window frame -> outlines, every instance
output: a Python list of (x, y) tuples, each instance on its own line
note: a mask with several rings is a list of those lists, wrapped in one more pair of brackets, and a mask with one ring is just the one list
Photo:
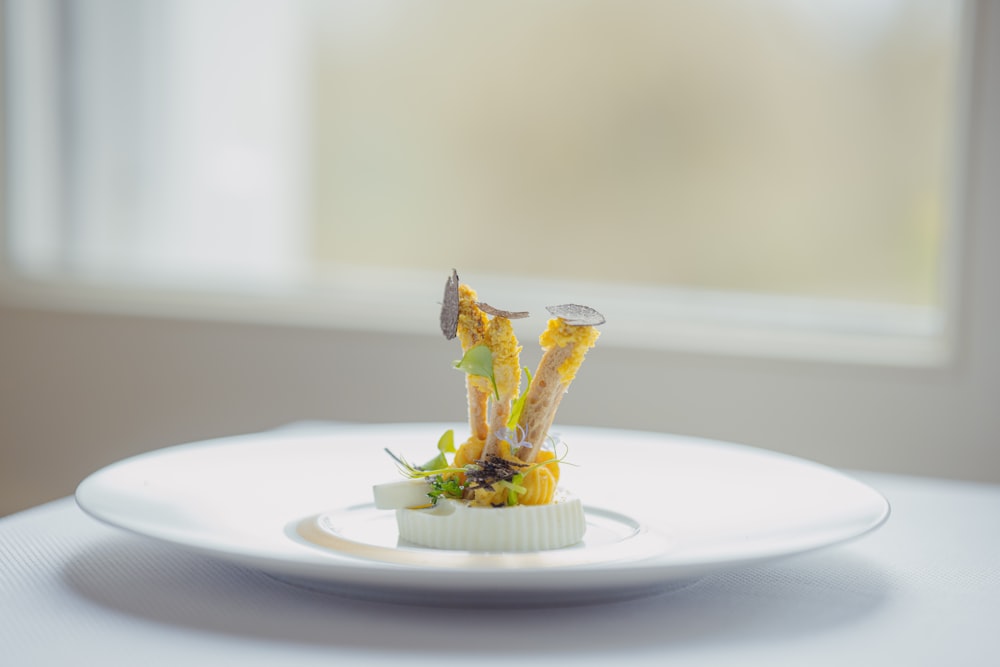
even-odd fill
[[(693, 322), (684, 337), (676, 333), (685, 311), (678, 307), (678, 319), (662, 318), (659, 330), (644, 330), (641, 322), (604, 333), (602, 356), (594, 354), (595, 379), (606, 386), (593, 390), (606, 397), (622, 377), (640, 384), (628, 388), (652, 403), (619, 402), (611, 413), (582, 397), (579, 423), (659, 429), (649, 410), (662, 409), (673, 431), (754, 444), (816, 458), (831, 464), (1000, 481), (1000, 424), (994, 404), (1000, 387), (1000, 302), (992, 293), (1000, 279), (996, 248), (1000, 248), (1000, 194), (993, 185), (1000, 181), (1000, 127), (990, 121), (1000, 116), (1000, 5), (982, 0), (965, 3), (964, 60), (959, 95), (961, 105), (954, 203), (956, 220), (947, 239), (946, 316), (929, 349), (919, 337), (910, 353), (898, 353), (911, 339), (875, 329), (829, 335), (807, 327), (767, 328), (765, 320), (723, 321)], [(383, 274), (332, 276), (324, 287), (293, 281), (266, 289), (210, 293), (187, 290), (138, 287), (29, 278), (15, 274), (7, 263), (0, 265), (0, 307), (164, 318), (209, 323), (222, 320), (239, 323), (328, 328), (352, 341), (351, 331), (383, 331), (404, 337), (433, 335), (443, 276)], [(506, 289), (498, 276), (465, 276), (485, 294)], [(549, 290), (572, 289), (573, 297), (599, 303), (584, 285), (548, 285)], [(384, 307), (388, 296), (393, 295), (392, 308)]]
[[(944, 242), (943, 303), (941, 309), (863, 304), (822, 299), (641, 286), (617, 287), (599, 283), (526, 282), (502, 276), (468, 275), (467, 279), (500, 303), (523, 304), (525, 293), (537, 297), (522, 306), (538, 311), (546, 304), (564, 300), (567, 293), (595, 304), (611, 304), (609, 316), (618, 344), (642, 349), (756, 358), (785, 358), (826, 362), (933, 368), (944, 368), (952, 361), (961, 324), (957, 267), (962, 265), (961, 241), (967, 234), (963, 211), (958, 210), (960, 181), (953, 186), (952, 223)], [(409, 333), (426, 332), (428, 299), (437, 299), (441, 276), (423, 272), (343, 270), (324, 276), (274, 276), (264, 285), (222, 285), (214, 291), (161, 283), (154, 277), (86, 273), (67, 278), (12, 265), (8, 251), (0, 244), (0, 302), (35, 307), (175, 317), (217, 319)], [(972, 29), (978, 8), (966, 5), (963, 43), (966, 49), (958, 98), (965, 101), (970, 87)], [(36, 159), (50, 162), (38, 169), (54, 173), (58, 159), (56, 146), (40, 145)], [(58, 209), (21, 213), (48, 219), (49, 234), (59, 233)], [(960, 110), (959, 147), (968, 146), (966, 110)], [(375, 302), (389, 305), (393, 318), (366, 305)], [(55, 108), (57, 99), (36, 99), (38, 108)], [(51, 77), (53, 72), (39, 72), (33, 78)], [(958, 155), (955, 163), (965, 165), (966, 155)], [(29, 185), (40, 179), (30, 176), (24, 181)], [(35, 20), (44, 21), (43, 11)]]

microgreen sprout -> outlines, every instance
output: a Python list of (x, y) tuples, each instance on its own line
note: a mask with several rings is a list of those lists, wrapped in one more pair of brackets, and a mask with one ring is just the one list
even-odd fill
[(506, 501), (506, 506), (514, 506), (518, 504), (519, 496), (527, 492), (527, 488), (523, 486), (524, 476), (522, 473), (517, 473), (509, 480), (501, 480), (495, 484), (500, 487), (508, 490)]
[(387, 448), (383, 450), (396, 462), (397, 468), (403, 476), (413, 479), (426, 478), (447, 473), (467, 473), (470, 467), (475, 467), (474, 463), (464, 467), (451, 467), (447, 466), (439, 468), (426, 469), (409, 463), (406, 459), (401, 456), (397, 455)]
[(527, 380), (526, 387), (519, 397), (512, 403), (510, 416), (507, 423), (507, 428), (514, 428), (518, 424), (525, 405), (528, 393), (532, 380), (532, 375), (528, 367), (523, 367)]
[(437, 476), (430, 479), (431, 489), (427, 494), (431, 499), (432, 504), (436, 504), (439, 498), (443, 497), (457, 499), (462, 498), (463, 494), (463, 489), (456, 478), (452, 477), (447, 479)]
[[(555, 464), (566, 465), (576, 465), (566, 461), (569, 451), (568, 447), (560, 440), (554, 440), (550, 437), (550, 441), (552, 441), (554, 458), (544, 460), (535, 463), (526, 468), (523, 472), (526, 474), (534, 469), (542, 466)], [(555, 444), (564, 444), (564, 450), (562, 456), (556, 455)]]

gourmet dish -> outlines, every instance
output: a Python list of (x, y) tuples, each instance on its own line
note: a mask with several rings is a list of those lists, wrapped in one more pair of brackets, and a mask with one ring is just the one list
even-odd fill
[(596, 328), (605, 318), (591, 307), (572, 304), (547, 307), (552, 316), (539, 340), (544, 353), (533, 375), (519, 364), (521, 348), (510, 320), (527, 317), (529, 313), (503, 311), (478, 300), (477, 293), (453, 272), (446, 282), (441, 314), (441, 329), (448, 340), (458, 338), (464, 356), (454, 365), (465, 373), (468, 406), (469, 436), (456, 448), (454, 431), (447, 431), (440, 439), (435, 457), (418, 466), (387, 450), (407, 480), (376, 485), (373, 490), (376, 508), (395, 510), (400, 537), (409, 542), (433, 548), (499, 551), (526, 551), (560, 548), (580, 542), (586, 529), (581, 500), (559, 487), (561, 457), (556, 439), (549, 432), (560, 403), (599, 334)]

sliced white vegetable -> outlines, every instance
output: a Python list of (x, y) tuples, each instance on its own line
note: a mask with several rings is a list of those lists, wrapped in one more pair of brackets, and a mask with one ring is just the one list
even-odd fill
[(399, 509), (422, 506), (427, 504), (431, 501), (427, 494), (432, 489), (425, 479), (408, 479), (402, 481), (386, 483), (373, 486), (374, 503), (377, 509)]
[(531, 506), (525, 505), (498, 508), (470, 507), (464, 500), (440, 499), (432, 509), (398, 509), (396, 515), (400, 538), (417, 545), (434, 548), (479, 551), (533, 551), (555, 549), (570, 546), (581, 541), (586, 530), (586, 521), (582, 504), (578, 498), (564, 493), (552, 504)]

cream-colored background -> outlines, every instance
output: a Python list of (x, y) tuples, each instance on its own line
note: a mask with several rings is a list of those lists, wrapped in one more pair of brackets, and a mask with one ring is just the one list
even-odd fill
[[(448, 367), (457, 350), (440, 337), (355, 333), (316, 328), (191, 321), (0, 307), (0, 515), (71, 493), (85, 474), (130, 454), (187, 441), (263, 429), (302, 419), (377, 421), (460, 420), (465, 416), (462, 378)], [(941, 370), (866, 367), (793, 361), (771, 361), (621, 349), (607, 343), (593, 350), (559, 412), (560, 422), (685, 433), (736, 441), (783, 451), (841, 467), (894, 471), (1000, 482), (1000, 424), (994, 407), (1000, 375), (1000, 353), (994, 343), (1000, 330), (994, 306), (989, 321), (973, 318), (962, 357), (976, 361)], [(635, 475), (641, 480), (645, 472), (637, 461)]]
[[(30, 302), (6, 297), (0, 289), (0, 515), (68, 494), (87, 473), (124, 456), (185, 441), (263, 429), (303, 418), (369, 421), (460, 420), (465, 409), (460, 377), (447, 368), (456, 350), (435, 335), (369, 334), (332, 329), (89, 313), (66, 308), (46, 310)], [(961, 245), (956, 251), (955, 280), (958, 313), (953, 362), (939, 368), (901, 368), (627, 349), (608, 338), (593, 352), (558, 414), (562, 423), (651, 429), (731, 440), (791, 453), (836, 466), (1000, 482), (1000, 305), (998, 301), (1000, 232), (1000, 107), (1000, 42), (980, 42), (975, 65), (960, 201)], [(995, 3), (978, 3), (977, 35), (1000, 35), (1000, 14)], [(636, 461), (635, 476), (641, 481), (646, 471)]]

